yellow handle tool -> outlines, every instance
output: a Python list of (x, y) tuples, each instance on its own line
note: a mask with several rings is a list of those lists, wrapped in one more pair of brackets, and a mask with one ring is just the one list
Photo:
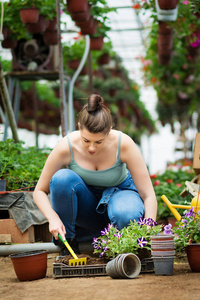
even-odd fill
[(86, 257), (82, 258), (78, 258), (76, 254), (75, 254), (73, 250), (67, 241), (68, 240), (63, 240), (60, 234), (58, 234), (58, 236), (63, 243), (67, 248), (73, 257), (74, 259), (69, 260), (69, 264), (70, 266), (81, 265), (86, 265), (87, 261), (87, 258)]

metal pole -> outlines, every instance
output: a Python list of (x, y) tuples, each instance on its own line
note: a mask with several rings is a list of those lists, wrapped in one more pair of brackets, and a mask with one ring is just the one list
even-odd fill
[(0, 89), (1, 97), (3, 102), (4, 108), (6, 112), (10, 125), (14, 141), (17, 142), (19, 142), (19, 138), (18, 137), (16, 120), (15, 119), (14, 114), (11, 103), (7, 87), (3, 72), (3, 70), (1, 64), (0, 65)]
[(65, 91), (64, 82), (63, 62), (62, 47), (61, 40), (60, 21), (60, 0), (57, 0), (56, 5), (57, 3), (57, 15), (58, 33), (58, 38), (59, 56), (59, 72), (60, 88), (59, 93), (60, 91), (60, 108), (61, 120), (61, 124), (62, 136), (65, 136), (68, 130), (68, 126), (67, 121), (65, 117), (65, 112), (67, 108), (66, 105)]

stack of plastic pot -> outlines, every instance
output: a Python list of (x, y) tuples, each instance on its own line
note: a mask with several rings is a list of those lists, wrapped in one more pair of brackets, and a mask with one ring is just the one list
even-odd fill
[(154, 266), (155, 275), (173, 275), (173, 269), (175, 252), (174, 235), (170, 235), (160, 234), (161, 235), (151, 236), (151, 252), (153, 260)]
[(140, 274), (141, 268), (141, 262), (139, 258), (135, 254), (131, 253), (126, 253), (118, 255), (115, 259), (113, 259), (107, 263), (106, 267), (106, 271), (109, 276), (114, 279), (132, 279), (136, 277)]

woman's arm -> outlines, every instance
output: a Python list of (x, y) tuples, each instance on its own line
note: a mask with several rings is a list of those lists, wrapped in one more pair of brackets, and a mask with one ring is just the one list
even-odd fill
[(47, 219), (49, 223), (49, 231), (54, 235), (55, 239), (58, 239), (58, 234), (59, 232), (64, 240), (65, 238), (66, 230), (60, 218), (57, 214), (53, 209), (49, 200), (48, 195), (49, 191), (50, 181), (55, 172), (62, 168), (64, 164), (69, 164), (70, 158), (70, 153), (68, 143), (64, 137), (56, 146), (50, 154), (45, 164), (38, 182), (33, 193), (33, 197), (36, 204), (40, 210)]
[(122, 137), (121, 148), (121, 160), (126, 163), (127, 167), (129, 170), (133, 179), (135, 185), (138, 191), (140, 196), (144, 202), (145, 208), (145, 218), (151, 218), (156, 220), (157, 212), (157, 202), (155, 194), (151, 180), (145, 163), (140, 151), (137, 146), (129, 136), (124, 133)]

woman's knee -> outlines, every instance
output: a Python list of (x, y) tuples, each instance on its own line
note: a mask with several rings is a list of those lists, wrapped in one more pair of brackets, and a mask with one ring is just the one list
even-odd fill
[(65, 185), (66, 186), (72, 185), (70, 184), (73, 183), (77, 183), (80, 179), (80, 177), (73, 171), (69, 169), (60, 169), (53, 175), (51, 179), (50, 185), (51, 189), (55, 184), (56, 187)]
[(134, 221), (134, 220), (138, 221), (140, 217), (143, 217), (144, 213), (144, 206), (143, 202), (139, 196), (138, 193), (132, 192), (133, 191), (127, 193), (127, 191), (126, 190), (126, 195), (121, 191), (111, 198), (108, 205), (108, 215), (110, 219), (111, 223), (118, 227), (119, 230), (123, 228), (128, 226), (130, 223), (130, 221)]

